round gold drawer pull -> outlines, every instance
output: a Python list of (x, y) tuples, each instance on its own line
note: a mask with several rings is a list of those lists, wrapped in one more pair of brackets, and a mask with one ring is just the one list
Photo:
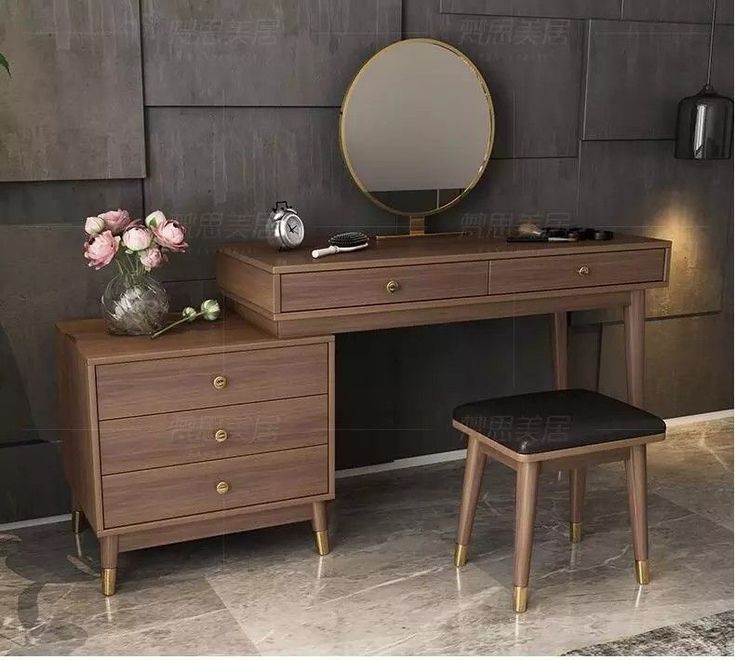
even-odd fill
[(217, 493), (221, 495), (224, 495), (228, 493), (230, 489), (230, 484), (225, 481), (221, 481), (217, 483), (216, 488)]
[(214, 436), (215, 440), (219, 443), (226, 441), (228, 438), (228, 434), (226, 430), (224, 429), (219, 429), (215, 432)]
[(226, 387), (227, 383), (227, 380), (225, 376), (216, 376), (212, 382), (214, 388), (220, 390)]
[(586, 276), (590, 275), (590, 267), (587, 265), (582, 265), (577, 271), (580, 276)]
[(386, 285), (386, 288), (387, 292), (392, 294), (398, 291), (400, 287), (400, 285), (398, 281), (394, 280), (390, 280)]

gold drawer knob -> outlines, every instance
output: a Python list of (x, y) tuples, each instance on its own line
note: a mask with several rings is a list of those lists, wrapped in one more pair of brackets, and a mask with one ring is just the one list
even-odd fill
[(227, 378), (224, 376), (216, 376), (212, 382), (214, 388), (220, 390), (225, 388), (227, 384)]
[(225, 481), (221, 481), (217, 483), (216, 488), (217, 493), (221, 495), (224, 495), (228, 493), (230, 489), (230, 484)]
[(219, 443), (226, 441), (228, 438), (228, 434), (226, 430), (224, 429), (219, 429), (215, 432), (214, 436), (215, 440)]
[(400, 287), (400, 285), (398, 281), (394, 280), (390, 280), (386, 285), (386, 289), (388, 293), (392, 294), (398, 291)]
[(580, 276), (586, 276), (590, 275), (590, 267), (587, 265), (583, 265), (579, 267), (577, 271)]

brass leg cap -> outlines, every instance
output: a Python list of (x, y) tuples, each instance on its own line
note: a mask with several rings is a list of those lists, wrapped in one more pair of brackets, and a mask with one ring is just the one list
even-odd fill
[(467, 561), (467, 554), (468, 546), (463, 544), (456, 544), (455, 548), (454, 557), (454, 565), (459, 568), (464, 566)]
[(582, 522), (570, 522), (569, 527), (569, 538), (571, 543), (575, 544), (581, 542), (582, 538)]
[(650, 579), (649, 564), (648, 560), (635, 560), (635, 570), (637, 583), (641, 585), (646, 585), (650, 583)]
[(528, 598), (528, 586), (514, 586), (513, 595), (513, 608), (516, 613), (522, 613), (527, 610)]
[(322, 556), (329, 554), (330, 550), (329, 539), (327, 531), (315, 531), (314, 534), (316, 549), (319, 555)]
[(104, 596), (113, 596), (116, 590), (116, 582), (117, 568), (102, 568), (101, 581), (102, 592)]
[(72, 511), (71, 518), (73, 533), (76, 535), (80, 534), (84, 527), (84, 517), (82, 511)]

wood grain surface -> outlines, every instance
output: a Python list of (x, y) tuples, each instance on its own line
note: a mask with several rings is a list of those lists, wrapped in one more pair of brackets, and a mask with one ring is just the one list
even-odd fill
[[(105, 527), (109, 528), (252, 505), (322, 494), (328, 492), (328, 449), (325, 445), (275, 452), (111, 475), (103, 477)], [(229, 491), (224, 494), (217, 493), (217, 485), (220, 481), (229, 484)]]
[[(395, 303), (486, 295), (488, 291), (488, 280), (487, 264), (480, 262), (434, 264), (426, 266), (398, 266), (328, 272), (289, 274), (281, 276), (281, 311), (286, 312)], [(392, 292), (388, 290), (389, 281), (398, 287)]]
[[(188, 358), (174, 358), (98, 366), (97, 371), (98, 408), (100, 420), (210, 407), (326, 393), (328, 385), (327, 345), (322, 343), (302, 346), (197, 356)], [(216, 377), (224, 377), (227, 383), (222, 389), (216, 389), (213, 383)]]
[[(100, 425), (100, 447), (102, 474), (108, 474), (209, 460), (324, 444), (328, 443), (328, 406), (327, 395), (313, 396), (188, 411), (102, 421)], [(219, 439), (215, 438), (217, 431), (223, 431), (225, 439)]]
[(580, 287), (613, 285), (631, 283), (661, 282), (665, 280), (665, 249), (652, 249), (644, 251), (588, 253), (573, 255), (522, 258), (492, 261), (490, 267), (490, 294), (516, 293)]

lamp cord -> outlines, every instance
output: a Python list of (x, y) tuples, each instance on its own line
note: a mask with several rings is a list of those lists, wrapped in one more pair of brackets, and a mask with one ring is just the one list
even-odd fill
[(713, 53), (713, 49), (715, 28), (716, 20), (717, 0), (713, 0), (712, 13), (710, 37), (709, 48), (708, 62), (707, 75), (707, 85), (709, 88), (711, 81), (711, 77)]

